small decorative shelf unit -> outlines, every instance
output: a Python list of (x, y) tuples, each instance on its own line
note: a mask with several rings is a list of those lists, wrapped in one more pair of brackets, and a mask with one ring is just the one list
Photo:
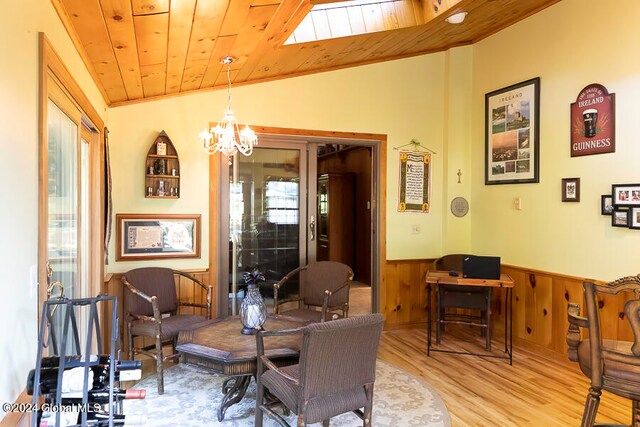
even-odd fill
[(180, 197), (181, 192), (180, 187), (180, 166), (177, 152), (168, 135), (162, 130), (150, 148), (147, 155), (145, 166), (145, 198), (152, 198), (176, 199)]

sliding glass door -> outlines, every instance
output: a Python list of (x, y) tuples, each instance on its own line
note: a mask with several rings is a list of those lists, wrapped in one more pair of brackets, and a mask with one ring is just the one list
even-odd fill
[[(261, 141), (259, 148), (255, 148), (252, 155), (248, 157), (238, 155), (233, 158), (228, 172), (228, 194), (222, 198), (229, 200), (228, 213), (222, 215), (228, 219), (227, 235), (222, 241), (228, 241), (228, 249), (225, 244), (221, 249), (226, 253), (228, 261), (228, 282), (228, 315), (235, 315), (245, 294), (246, 287), (242, 278), (243, 273), (257, 269), (263, 273), (268, 281), (259, 288), (268, 305), (272, 303), (273, 285), (289, 272), (315, 258), (315, 245), (308, 245), (308, 240), (315, 237), (307, 232), (310, 219), (306, 213), (315, 211), (315, 179), (309, 179), (309, 175), (307, 146), (303, 144)], [(284, 290), (284, 295), (297, 292), (297, 285), (293, 282), (291, 287)], [(310, 187), (313, 204), (309, 211), (308, 200)]]
[[(43, 142), (41, 157), (41, 200), (45, 201), (40, 213), (42, 247), (47, 249), (40, 256), (40, 268), (45, 278), (41, 283), (40, 300), (63, 297), (73, 299), (91, 297), (91, 217), (92, 143), (98, 136), (83, 117), (83, 113), (55, 78), (49, 77), (46, 110), (46, 138)], [(84, 351), (88, 311), (88, 307), (78, 307), (74, 309), (78, 327), (77, 334), (66, 334), (66, 346), (62, 347), (64, 331), (65, 306), (58, 306), (47, 321), (51, 332), (47, 345), (50, 354), (72, 354)]]

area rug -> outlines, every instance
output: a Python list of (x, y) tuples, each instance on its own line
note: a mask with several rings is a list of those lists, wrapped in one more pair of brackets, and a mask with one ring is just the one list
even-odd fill
[[(190, 365), (178, 364), (165, 370), (165, 393), (158, 396), (155, 375), (144, 379), (132, 388), (139, 389), (146, 389), (146, 400), (124, 400), (124, 414), (129, 415), (133, 414), (146, 415), (148, 426), (224, 426), (229, 427), (254, 425), (255, 401), (255, 384), (253, 380), (242, 402), (229, 408), (223, 421), (218, 423), (216, 413), (222, 397), (221, 388), (225, 377)], [(446, 427), (452, 425), (446, 406), (436, 391), (423, 381), (389, 364), (378, 360), (377, 365), (372, 424), (376, 427), (417, 426), (422, 427)], [(353, 427), (362, 425), (362, 421), (352, 413), (346, 413), (331, 419), (331, 427)], [(278, 425), (266, 416), (264, 425), (271, 427)], [(295, 427), (295, 414), (286, 419)]]

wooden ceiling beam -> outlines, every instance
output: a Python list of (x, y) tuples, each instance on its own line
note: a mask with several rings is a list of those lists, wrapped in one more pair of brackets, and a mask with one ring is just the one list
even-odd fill
[(240, 72), (236, 77), (236, 82), (241, 82), (249, 80), (251, 75), (256, 71), (266, 67), (270, 68), (269, 61), (262, 61), (277, 54), (274, 51), (286, 48), (281, 46), (311, 9), (311, 4), (306, 0), (284, 0), (277, 9), (254, 51), (244, 64)]
[(251, 7), (248, 15), (237, 38), (235, 43), (231, 49), (230, 55), (237, 59), (231, 67), (235, 69), (240, 69), (245, 65), (249, 57), (260, 43), (264, 35), (269, 23), (278, 9), (278, 5), (263, 6)]
[(445, 15), (448, 10), (455, 6), (463, 0), (422, 0), (423, 7), (423, 11), (424, 21), (426, 23), (440, 16)]

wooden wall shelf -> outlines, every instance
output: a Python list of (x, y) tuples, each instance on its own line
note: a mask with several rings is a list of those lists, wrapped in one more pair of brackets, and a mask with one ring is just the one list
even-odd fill
[(157, 138), (155, 139), (148, 152), (145, 163), (145, 186), (144, 193), (146, 198), (163, 199), (178, 199), (181, 193), (180, 188), (180, 167), (178, 154), (171, 140), (165, 132), (161, 131)]

